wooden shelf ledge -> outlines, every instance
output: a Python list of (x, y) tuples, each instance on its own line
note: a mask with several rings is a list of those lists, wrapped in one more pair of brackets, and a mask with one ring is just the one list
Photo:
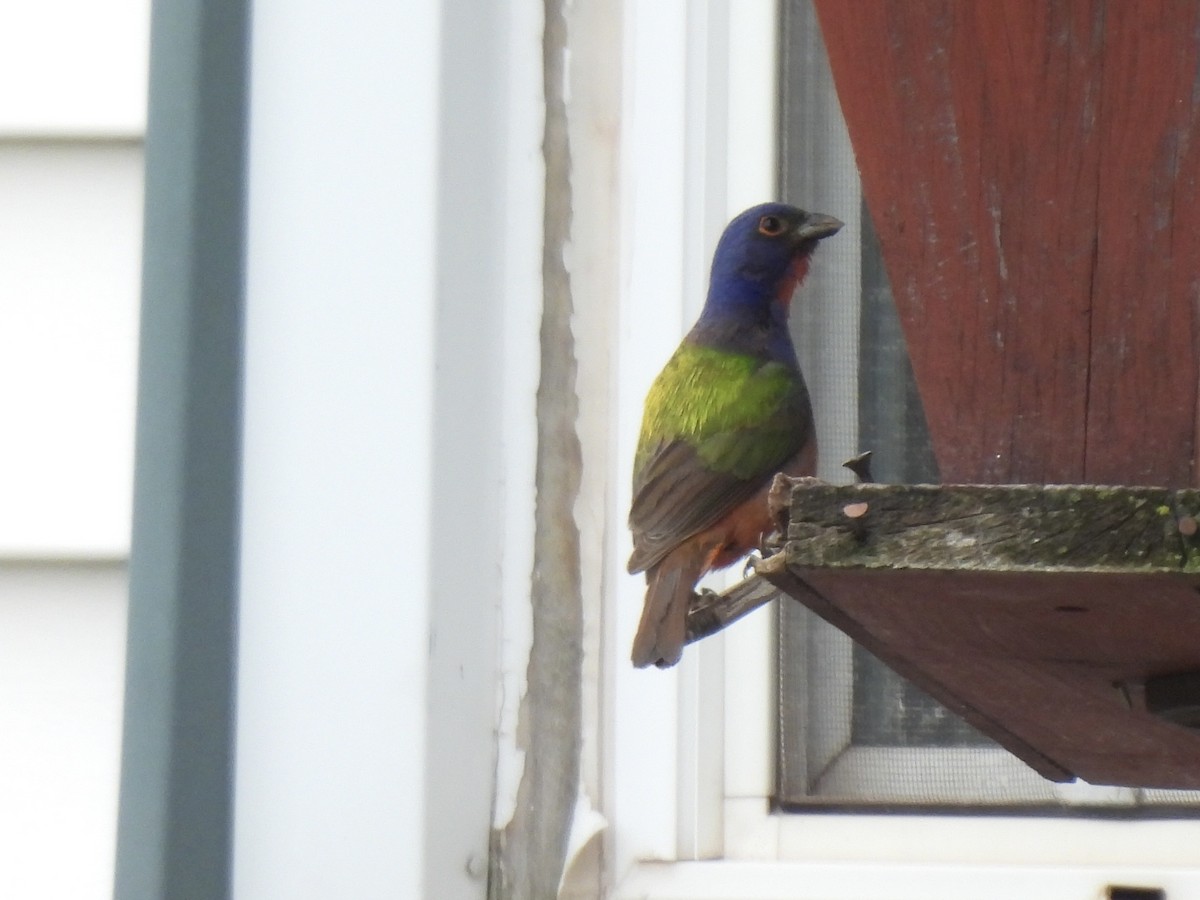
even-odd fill
[(1136, 787), (1200, 789), (1200, 730), (1200, 663), (1200, 491), (1080, 485), (832, 485), (801, 479), (791, 484), (786, 545), (758, 566), (754, 577), (693, 609), (691, 624), (698, 638), (766, 601), (766, 583), (806, 605), (1047, 778)]

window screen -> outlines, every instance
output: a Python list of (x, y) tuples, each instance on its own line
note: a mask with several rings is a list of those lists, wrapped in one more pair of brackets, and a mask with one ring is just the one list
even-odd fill
[[(861, 450), (871, 449), (874, 479), (883, 482), (937, 482), (938, 476), (921, 405), (876, 238), (862, 197), (849, 138), (838, 105), (814, 10), (808, 0), (788, 0), (783, 5), (781, 160), (783, 200), (844, 219), (848, 227), (818, 250), (812, 272), (793, 307), (793, 330), (799, 355), (813, 398), (821, 449), (820, 477), (838, 483), (852, 480), (840, 464)], [(779, 703), (778, 798), (783, 807), (932, 807), (1162, 810), (1200, 803), (1200, 792), (1148, 791), (1050, 783), (799, 604), (785, 599), (779, 606)]]

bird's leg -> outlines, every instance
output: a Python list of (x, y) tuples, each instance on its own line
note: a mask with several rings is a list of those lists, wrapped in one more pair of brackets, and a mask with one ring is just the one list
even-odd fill
[(775, 530), (760, 536), (759, 546), (753, 551), (746, 564), (746, 569), (751, 569), (761, 560), (774, 555), (782, 550), (786, 539), (786, 528), (782, 530)]

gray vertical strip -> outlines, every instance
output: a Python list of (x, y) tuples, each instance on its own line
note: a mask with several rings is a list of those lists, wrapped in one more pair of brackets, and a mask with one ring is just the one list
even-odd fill
[(203, 900), (230, 896), (231, 859), (237, 546), (242, 348), (248, 5), (244, 0), (155, 0), (151, 25), (150, 100), (146, 147), (146, 199), (134, 505), (124, 729), (115, 894), (121, 900), (140, 898)]
[(582, 715), (583, 612), (579, 531), (573, 514), (580, 492), (582, 461), (577, 425), (579, 406), (574, 335), (572, 286), (564, 255), (569, 244), (572, 218), (571, 163), (565, 90), (568, 40), (564, 0), (545, 0), (543, 47), (545, 200), (543, 224), (543, 306), (540, 332), (541, 368), (536, 400), (538, 443), (537, 447), (534, 562), (531, 587), (532, 641), (526, 678), (527, 690), (519, 711), (518, 739), (526, 754), (512, 821), (497, 835), (490, 861), (488, 896), (494, 900), (539, 900), (558, 896), (579, 788)]

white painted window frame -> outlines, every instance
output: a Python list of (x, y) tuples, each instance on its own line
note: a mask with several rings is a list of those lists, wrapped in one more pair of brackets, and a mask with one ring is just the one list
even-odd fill
[[(1200, 895), (1200, 823), (1183, 820), (1130, 821), (1007, 816), (781, 814), (770, 811), (775, 712), (773, 618), (764, 611), (686, 651), (680, 666), (667, 672), (632, 670), (625, 656), (641, 606), (643, 585), (622, 571), (630, 540), (615, 520), (610, 535), (606, 628), (605, 730), (605, 806), (610, 823), (608, 876), (618, 898), (880, 898), (1098, 898), (1109, 884), (1160, 886), (1173, 898)], [(629, 3), (625, 10), (621, 296), (616, 359), (616, 453), (611, 480), (613, 519), (628, 507), (631, 460), (645, 388), (700, 308), (712, 246), (726, 218), (776, 191), (777, 8), (773, 1), (677, 3)]]

